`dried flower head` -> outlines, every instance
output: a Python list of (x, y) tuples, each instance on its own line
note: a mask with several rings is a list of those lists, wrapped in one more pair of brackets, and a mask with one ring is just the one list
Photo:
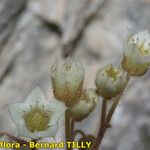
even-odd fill
[(98, 96), (94, 90), (92, 89), (87, 89), (85, 90), (84, 90), (83, 94), (79, 102), (74, 106), (70, 109), (71, 114), (74, 120), (76, 121), (80, 121), (86, 118), (94, 109), (96, 105), (98, 100)]
[(122, 67), (129, 75), (134, 76), (141, 76), (145, 74), (148, 69), (150, 65), (150, 36), (148, 31), (144, 31), (132, 36), (133, 35), (129, 35), (124, 45), (124, 52), (123, 56)]
[(58, 129), (58, 121), (63, 114), (65, 110), (65, 107), (59, 102), (48, 102), (45, 98), (45, 97), (41, 90), (37, 87), (31, 93), (26, 99), (23, 103), (18, 103), (10, 104), (9, 106), (9, 110), (11, 114), (12, 118), (18, 129), (20, 136), (27, 137), (32, 139), (36, 139), (46, 137), (50, 137), (48, 136), (54, 137)]
[(110, 99), (115, 97), (121, 93), (124, 89), (127, 83), (127, 78), (125, 72), (119, 68), (114, 67), (111, 65), (109, 65), (101, 69), (99, 69), (96, 77), (95, 83), (97, 88), (97, 92), (98, 94), (106, 99)]
[(51, 71), (51, 76), (53, 89), (55, 98), (59, 100), (64, 102), (67, 105), (65, 106), (71, 107), (75, 104), (77, 103), (80, 98), (82, 94), (82, 90), (84, 78), (84, 69), (82, 65), (79, 60), (72, 61), (69, 59), (68, 59), (64, 61), (64, 62), (56, 60), (52, 66)]

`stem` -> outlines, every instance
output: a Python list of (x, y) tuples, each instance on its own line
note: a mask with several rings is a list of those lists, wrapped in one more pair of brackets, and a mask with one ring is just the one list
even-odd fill
[(71, 117), (71, 141), (74, 141), (74, 126), (75, 122)]
[(99, 132), (95, 142), (92, 147), (92, 150), (97, 150), (103, 138), (105, 132), (106, 122), (105, 123), (106, 116), (107, 102), (107, 100), (103, 98), (102, 107), (101, 115), (100, 126)]
[[(71, 118), (69, 109), (67, 109), (65, 113), (65, 126), (66, 130), (65, 128), (66, 132), (66, 142), (70, 142), (73, 141), (74, 138), (73, 137), (74, 132), (73, 134), (74, 124), (74, 120)], [(72, 148), (70, 148), (66, 147), (67, 150), (72, 150)]]
[(119, 96), (115, 98), (113, 103), (108, 113), (106, 120), (106, 125), (109, 125), (110, 122), (114, 112), (120, 100), (122, 94), (119, 95)]
[[(105, 101), (103, 98), (103, 102), (102, 111), (101, 122), (100, 126), (101, 125), (98, 135), (96, 139), (96, 141), (93, 145), (91, 149), (92, 150), (98, 150), (99, 147), (101, 143), (105, 133), (108, 127), (109, 129), (110, 125), (110, 122), (114, 112), (118, 104), (123, 93), (123, 92), (115, 98), (113, 99), (113, 103), (108, 113), (107, 117), (106, 118), (106, 111), (105, 112), (105, 114), (103, 111), (105, 110), (106, 110), (105, 105), (104, 102)], [(131, 75), (127, 75), (127, 82), (126, 87), (131, 77), (129, 76)], [(103, 123), (105, 119), (105, 124), (103, 124)], [(125, 91), (126, 86), (124, 89)]]
[(105, 99), (103, 99), (102, 107), (101, 120), (101, 130), (102, 130), (104, 125), (105, 125), (106, 112), (107, 106), (107, 100)]
[(95, 141), (93, 148), (92, 146), (92, 150), (98, 150), (99, 147), (101, 143), (107, 129), (108, 127), (109, 129), (111, 119), (116, 108), (119, 102), (122, 95), (121, 93), (119, 96), (115, 98), (113, 103), (110, 109), (106, 118), (105, 124), (101, 124), (102, 128), (100, 128), (100, 130), (96, 139), (96, 143)]

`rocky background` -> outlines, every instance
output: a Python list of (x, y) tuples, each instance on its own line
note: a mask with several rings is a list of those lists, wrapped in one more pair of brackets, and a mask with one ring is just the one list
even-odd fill
[[(86, 74), (85, 87), (94, 87), (94, 82), (95, 74), (98, 68), (106, 64), (111, 63), (119, 64), (122, 56), (122, 44), (128, 32), (128, 28), (136, 32), (146, 29), (150, 29), (150, 0), (65, 0), (0, 0), (0, 130), (9, 132), (17, 135), (17, 131), (8, 113), (7, 104), (18, 101), (22, 101), (32, 89), (39, 85), (42, 90), (49, 99), (51, 99), (50, 67), (55, 58), (63, 59), (69, 55), (75, 57), (79, 56), (86, 70)], [(101, 150), (146, 150), (150, 149), (150, 71), (144, 77), (132, 79), (126, 90), (117, 110), (112, 120), (112, 127), (107, 132), (102, 144)], [(99, 117), (101, 98), (99, 104), (95, 110), (90, 116), (81, 123), (76, 124), (76, 128), (79, 128), (90, 134), (96, 135), (99, 124)], [(58, 139), (62, 139), (65, 133), (59, 132), (57, 136)], [(62, 118), (61, 128), (64, 127)]]

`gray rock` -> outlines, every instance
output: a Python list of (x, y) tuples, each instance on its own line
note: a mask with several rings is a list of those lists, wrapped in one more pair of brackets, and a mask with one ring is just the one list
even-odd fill
[(27, 0), (0, 0), (0, 52), (2, 47), (8, 39), (11, 34), (12, 33), (14, 29), (19, 16), (25, 5), (26, 1)]
[[(0, 65), (0, 71), (1, 75), (5, 75), (1, 78), (0, 91), (0, 102), (1, 110), (2, 114), (6, 114), (9, 116), (6, 105), (15, 101), (22, 101), (28, 94), (32, 89), (38, 85), (43, 89), (49, 89), (50, 85), (50, 76), (49, 78), (51, 60), (53, 60), (54, 56), (54, 52), (59, 44), (59, 40), (58, 36), (54, 34), (51, 30), (44, 26), (42, 22), (35, 17), (30, 11), (26, 11), (22, 16), (20, 21), (18, 23), (15, 31), (9, 41), (5, 46), (0, 57), (1, 62)], [(4, 122), (10, 121), (6, 116), (2, 115)], [(4, 130), (8, 129), (5, 125)], [(13, 124), (8, 124), (9, 127)]]
[(77, 0), (70, 0), (67, 5), (68, 5), (66, 13), (65, 18), (62, 25), (63, 34), (62, 39), (62, 48), (64, 51), (64, 56), (67, 57), (70, 53), (71, 55), (74, 49), (75, 49), (77, 44), (80, 39), (80, 38), (84, 32), (85, 29), (87, 25), (95, 16), (97, 12), (102, 5), (104, 1), (102, 0), (92, 0), (94, 1), (88, 0), (81, 0), (83, 1)]
[(45, 1), (37, 0), (30, 0), (28, 6), (29, 4), (29, 8), (33, 11), (35, 15), (39, 16), (46, 20), (50, 23), (52, 23), (56, 24), (61, 25), (62, 22), (64, 17), (66, 8), (66, 4), (68, 0), (43, 0)]

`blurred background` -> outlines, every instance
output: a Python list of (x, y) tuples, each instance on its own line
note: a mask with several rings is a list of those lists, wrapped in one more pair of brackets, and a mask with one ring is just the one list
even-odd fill
[[(52, 99), (51, 83), (50, 78), (50, 67), (55, 58), (64, 59), (69, 55), (76, 58), (79, 56), (86, 71), (85, 87), (95, 87), (94, 80), (97, 69), (109, 63), (119, 64), (122, 58), (122, 48), (124, 40), (127, 35), (129, 29), (135, 32), (138, 32), (146, 29), (150, 30), (150, 0), (66, 0), (0, 0), (0, 131), (7, 131), (10, 133), (17, 135), (17, 131), (8, 113), (7, 104), (18, 101), (23, 101), (30, 91), (38, 85), (49, 99)], [(147, 74), (139, 78), (133, 78), (125, 91), (121, 101), (116, 111), (112, 120), (112, 128), (107, 131), (102, 144), (101, 150), (150, 150), (150, 70)], [(99, 125), (101, 98), (98, 105), (86, 120), (80, 123), (76, 124), (76, 128), (81, 129), (88, 134), (92, 134), (96, 136)], [(62, 130), (56, 135), (59, 140), (64, 138), (64, 134)], [(63, 128), (64, 127), (63, 120), (59, 125)]]

